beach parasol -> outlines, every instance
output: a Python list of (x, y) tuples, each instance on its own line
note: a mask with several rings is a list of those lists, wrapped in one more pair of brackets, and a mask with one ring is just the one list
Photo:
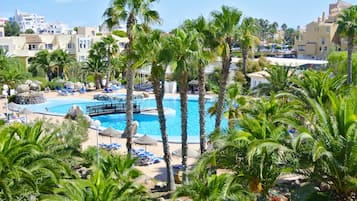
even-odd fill
[(24, 108), (20, 110), (20, 113), (25, 115), (25, 123), (27, 123), (27, 115), (33, 112), (29, 110), (30, 109)]
[(146, 146), (149, 145), (155, 145), (157, 144), (157, 140), (153, 138), (146, 135), (145, 135), (143, 136), (142, 136), (134, 140), (134, 141), (136, 144), (145, 145), (145, 149), (146, 151)]
[(121, 133), (113, 128), (111, 127), (107, 128), (106, 129), (99, 132), (99, 134), (105, 136), (109, 136), (110, 138), (110, 143), (112, 143), (112, 142), (111, 138), (114, 137), (120, 137)]
[[(200, 154), (200, 153), (193, 149), (188, 148), (187, 151), (187, 157), (194, 158), (199, 158)], [(180, 148), (178, 149), (173, 151), (172, 154), (172, 155), (180, 157), (182, 156), (182, 148)]]

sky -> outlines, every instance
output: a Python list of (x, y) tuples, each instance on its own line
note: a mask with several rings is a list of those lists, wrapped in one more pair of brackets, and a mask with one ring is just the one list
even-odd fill
[[(177, 27), (186, 19), (194, 19), (201, 15), (209, 18), (211, 11), (219, 11), (222, 5), (232, 6), (241, 11), (245, 17), (250, 17), (267, 19), (271, 23), (276, 22), (280, 25), (285, 23), (292, 28), (303, 27), (307, 24), (315, 20), (321, 15), (324, 10), (328, 16), (328, 10), (329, 4), (338, 0), (160, 0), (152, 4), (154, 9), (158, 11), (162, 20), (161, 25), (154, 26), (165, 31), (169, 31)], [(10, 17), (14, 16), (16, 8), (23, 12), (34, 13), (44, 16), (47, 22), (61, 22), (67, 24), (71, 27), (80, 26), (98, 26), (105, 20), (102, 16), (105, 10), (110, 4), (111, 0), (0, 0), (0, 17)], [(355, 5), (357, 4), (357, 0), (345, 0), (348, 2)]]

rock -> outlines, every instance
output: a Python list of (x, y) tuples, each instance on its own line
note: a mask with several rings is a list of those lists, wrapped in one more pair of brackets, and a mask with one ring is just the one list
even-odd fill
[(74, 90), (78, 91), (83, 87), (85, 86), (81, 83), (79, 82), (75, 82), (77, 83), (74, 83)]
[(83, 115), (83, 111), (80, 106), (76, 105), (72, 105), (71, 107), (65, 116), (65, 118), (69, 118), (73, 120), (75, 120), (78, 116), (82, 116)]
[(40, 91), (41, 90), (41, 86), (39, 84), (32, 82), (34, 83), (31, 83), (29, 87), (30, 89), (31, 90), (36, 91)]
[(22, 85), (18, 85), (18, 87), (16, 89), (17, 92), (20, 93), (29, 92), (30, 90), (30, 89), (29, 85), (25, 84), (20, 84)]
[(46, 100), (42, 92), (37, 92), (31, 91), (29, 92), (19, 93), (15, 96), (15, 100), (14, 102), (18, 104), (37, 104), (46, 102)]

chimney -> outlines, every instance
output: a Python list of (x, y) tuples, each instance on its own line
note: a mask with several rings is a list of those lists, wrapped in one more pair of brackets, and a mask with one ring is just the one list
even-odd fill
[(325, 18), (325, 12), (323, 12), (322, 15), (322, 21), (323, 23), (326, 19)]
[(318, 16), (317, 22), (320, 23), (321, 22), (321, 18), (319, 17)]

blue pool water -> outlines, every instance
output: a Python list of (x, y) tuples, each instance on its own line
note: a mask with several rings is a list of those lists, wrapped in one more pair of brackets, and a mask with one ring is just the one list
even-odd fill
[[(166, 121), (167, 131), (170, 141), (179, 142), (181, 141), (181, 121), (180, 100), (175, 98), (165, 98), (164, 103), (164, 107), (169, 109), (166, 115)], [(50, 113), (57, 114), (65, 114), (72, 105), (79, 105), (83, 110), (85, 112), (86, 105), (100, 102), (94, 100), (72, 99), (49, 99), (46, 103), (27, 107), (31, 110), (37, 112), (46, 112), (46, 107)], [(134, 120), (139, 122), (137, 134), (146, 134), (159, 140), (161, 140), (161, 135), (158, 118), (156, 115), (142, 114), (134, 114)], [(197, 97), (190, 97), (188, 101), (188, 141), (194, 143), (199, 141), (199, 123), (198, 102)], [(102, 127), (112, 127), (118, 130), (124, 130), (126, 125), (125, 114), (109, 114), (111, 115), (106, 115), (91, 117), (95, 120), (100, 120)], [(214, 129), (215, 116), (212, 117), (206, 112), (206, 133), (211, 133)], [(146, 108), (156, 108), (156, 104), (155, 99), (145, 99), (139, 101), (141, 109)], [(206, 110), (213, 105), (213, 102), (206, 101)], [(223, 129), (227, 127), (227, 120), (223, 118), (222, 125)]]

